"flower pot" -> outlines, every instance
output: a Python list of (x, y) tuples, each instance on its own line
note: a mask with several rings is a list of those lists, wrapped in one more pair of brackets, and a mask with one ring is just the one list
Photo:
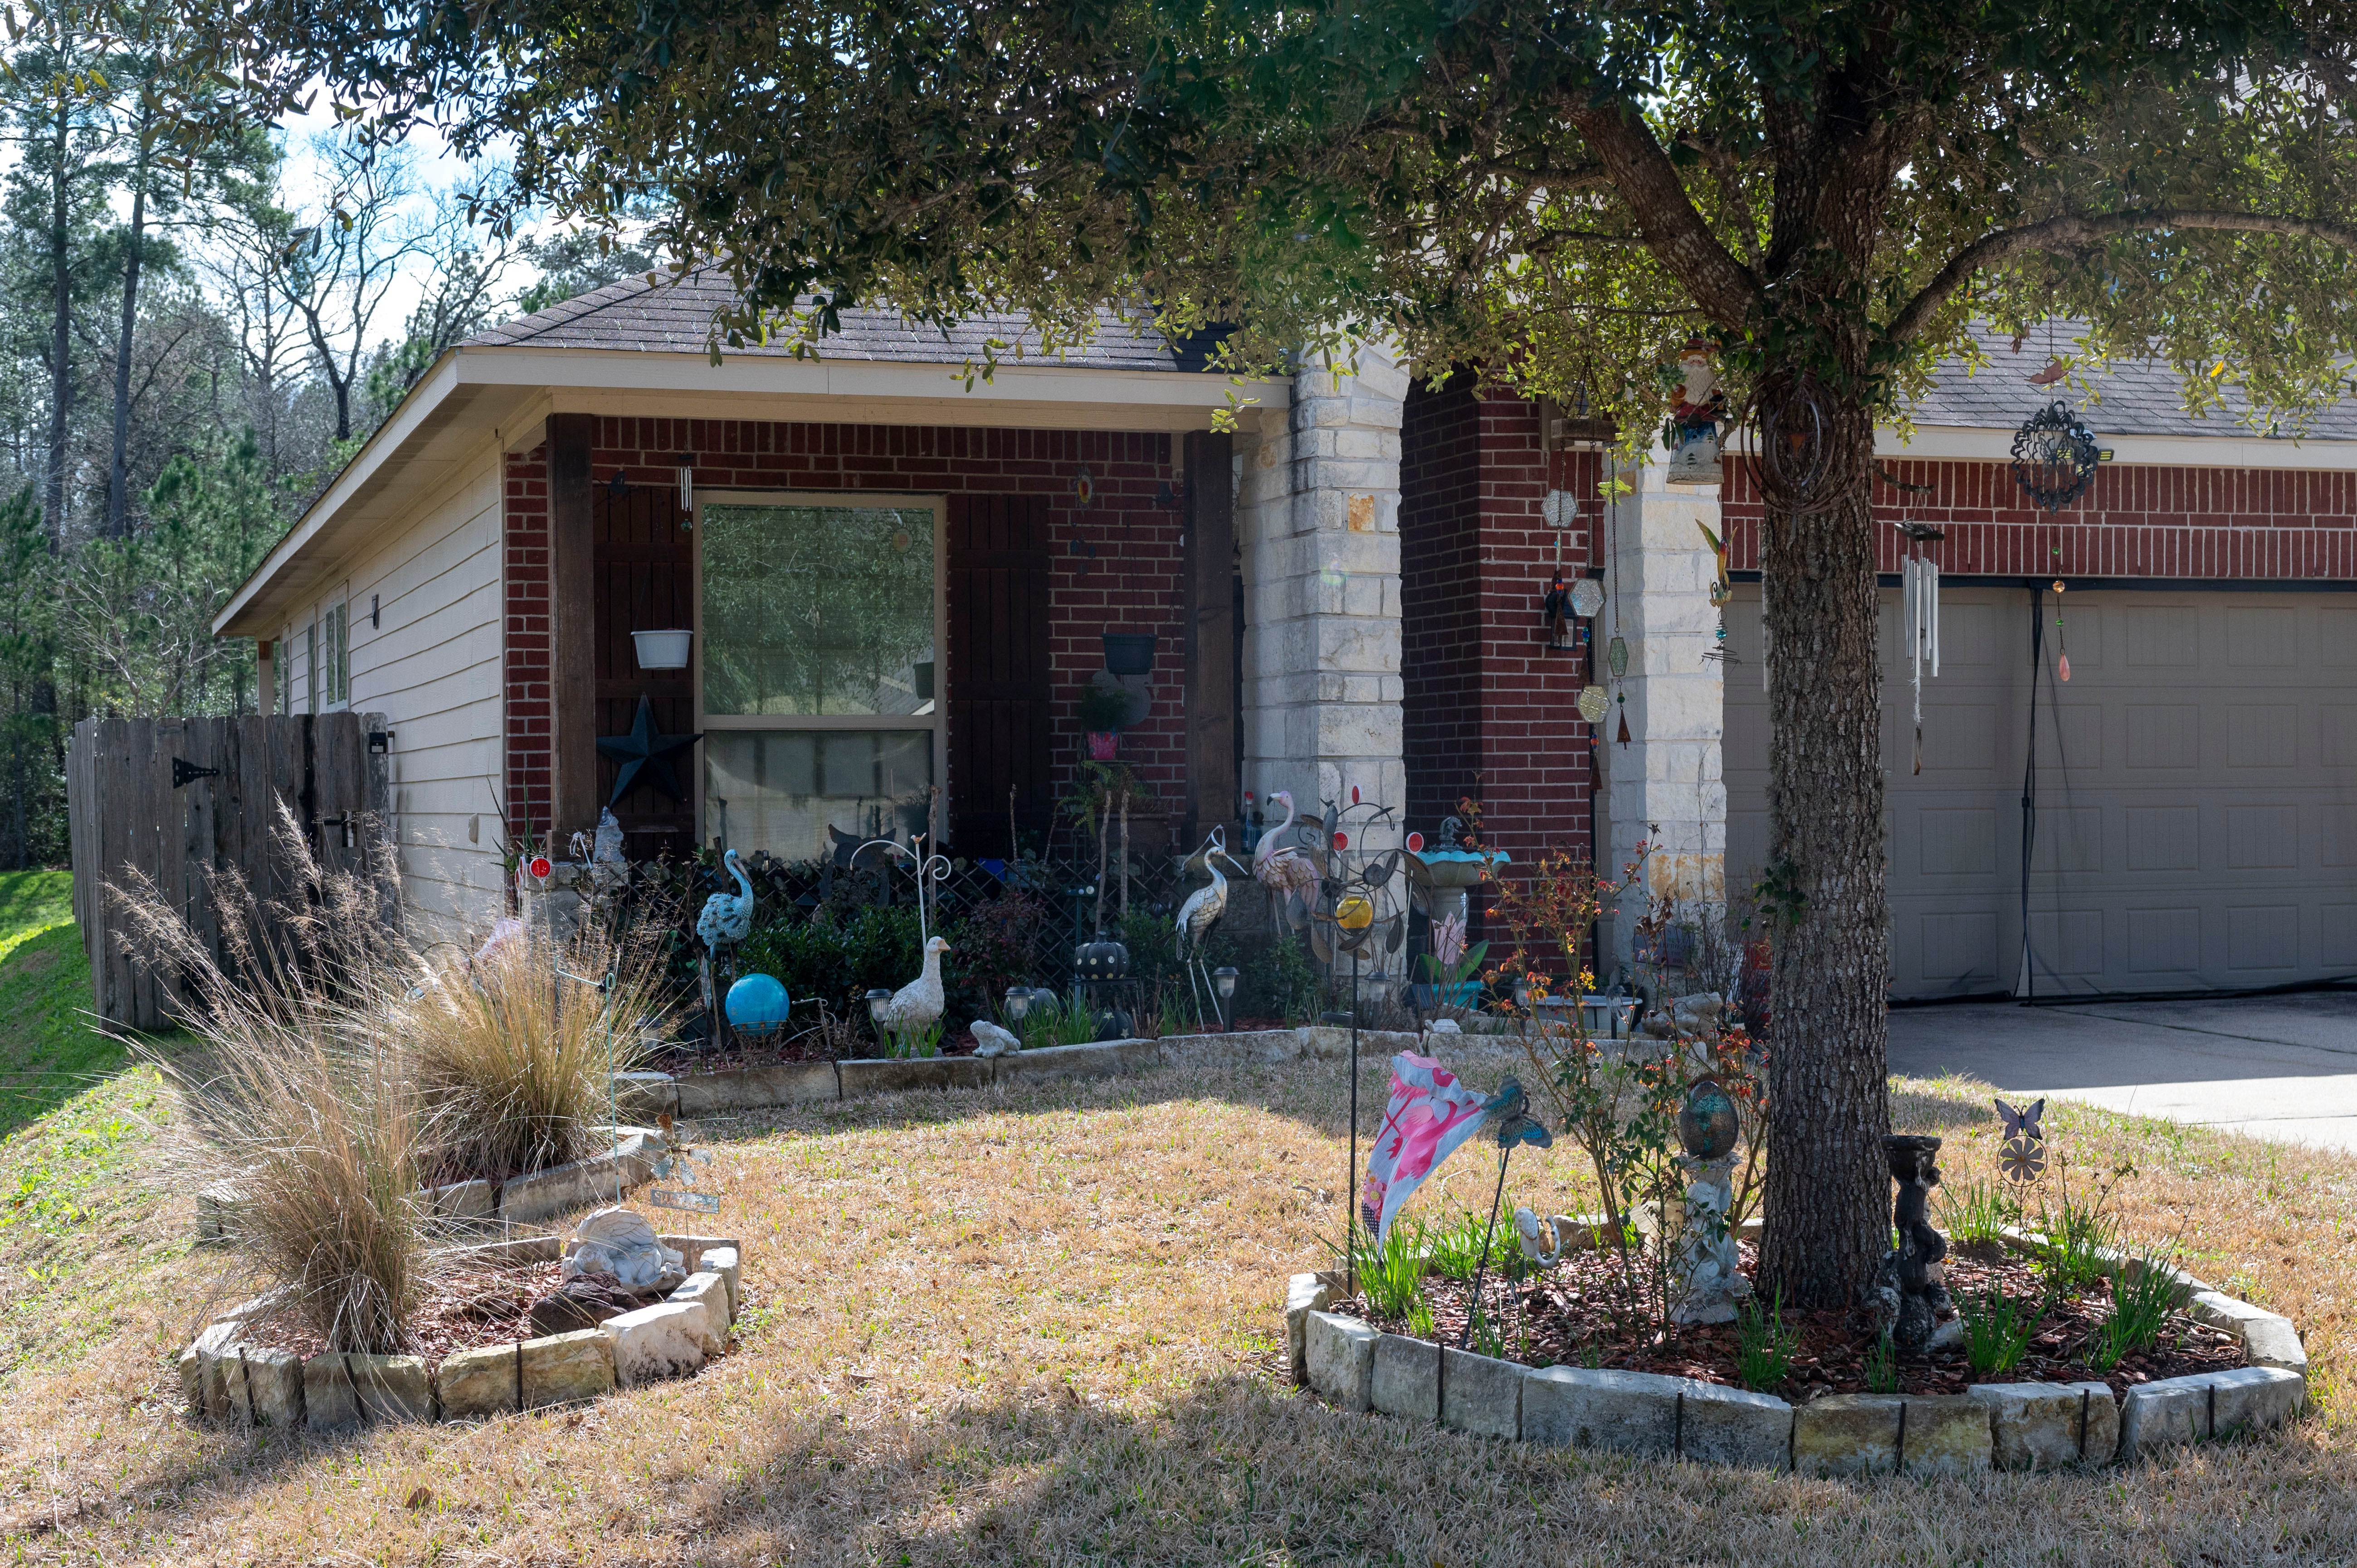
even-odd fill
[(679, 670), (687, 667), (693, 634), (690, 629), (651, 629), (632, 632), (638, 666), (642, 670)]
[(1090, 759), (1100, 762), (1109, 762), (1116, 760), (1120, 731), (1088, 731), (1086, 740)]
[(1151, 673), (1158, 634), (1127, 634), (1106, 632), (1103, 636), (1106, 671), (1117, 676), (1133, 676)]

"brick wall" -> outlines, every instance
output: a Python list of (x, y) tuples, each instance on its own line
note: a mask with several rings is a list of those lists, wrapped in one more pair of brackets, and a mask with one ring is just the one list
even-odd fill
[(506, 727), (506, 812), (509, 832), (545, 836), (549, 828), (554, 779), (552, 768), (551, 607), (548, 451), (545, 443), (529, 452), (506, 456), (504, 525), (504, 676)]
[(1462, 378), (1437, 391), (1420, 386), (1410, 392), (1403, 421), (1402, 521), (1403, 688), (1410, 825), (1429, 834), (1464, 795), (1482, 802), (1486, 839), (1523, 863), (1548, 847), (1589, 854), (1593, 763), (1590, 733), (1573, 705), (1587, 674), (1582, 656), (1546, 650), (1539, 609), (1556, 563), (1557, 532), (1545, 522), (1542, 505), (1550, 488), (1569, 490), (1580, 503), (1579, 519), (1561, 536), (1563, 563), (1573, 572), (1586, 567), (1591, 553), (1600, 468), (1596, 454), (1543, 452), (1535, 404), (1503, 397), (1483, 397)]
[[(2089, 494), (2058, 514), (2050, 515), (2028, 502), (2004, 462), (1899, 459), (1881, 466), (1905, 484), (1932, 486), (1929, 494), (1914, 494), (1878, 481), (1873, 489), (1877, 524), (1904, 517), (1945, 528), (1949, 536), (1931, 552), (1945, 573), (2019, 575), (2281, 579), (2357, 579), (2357, 473), (2109, 465), (2100, 469)], [(1722, 509), (1730, 527), (1730, 565), (1758, 569), (1760, 502), (1748, 469), (1735, 469)], [(1878, 526), (1876, 542), (1879, 570), (1896, 574), (1905, 549), (1898, 529)]]
[[(1159, 632), (1151, 717), (1122, 736), (1121, 755), (1177, 813), (1183, 809), (1185, 750), (1181, 701), (1181, 526), (1174, 438), (1157, 434), (976, 429), (600, 417), (593, 436), (592, 483), (608, 484), (619, 469), (630, 485), (675, 485), (678, 454), (694, 454), (697, 492), (752, 489), (902, 495), (1013, 492), (1046, 496), (1050, 511), (1057, 788), (1068, 787), (1084, 748), (1076, 717), (1079, 691), (1103, 662), (1102, 633), (1107, 630)], [(547, 785), (545, 457), (510, 458), (510, 789), (528, 779), (537, 805)], [(1074, 486), (1083, 466), (1094, 476), (1092, 504), (1082, 510)]]

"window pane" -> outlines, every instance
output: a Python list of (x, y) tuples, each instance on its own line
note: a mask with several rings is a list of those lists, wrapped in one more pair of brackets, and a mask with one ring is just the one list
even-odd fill
[(932, 774), (933, 737), (931, 731), (713, 731), (705, 734), (706, 781), (705, 832), (748, 855), (762, 849), (789, 861), (811, 860), (833, 854), (828, 826), (862, 839), (926, 831)]
[(935, 624), (933, 518), (930, 509), (708, 505), (702, 511), (705, 711), (718, 714), (877, 714), (917, 716), (932, 714)]

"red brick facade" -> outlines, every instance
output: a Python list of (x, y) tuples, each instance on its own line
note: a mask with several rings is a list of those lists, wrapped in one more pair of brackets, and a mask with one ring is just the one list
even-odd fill
[[(1070, 784), (1083, 747), (1076, 716), (1079, 691), (1103, 662), (1104, 631), (1158, 632), (1153, 714), (1121, 739), (1121, 757), (1178, 811), (1184, 800), (1184, 725), (1180, 706), (1181, 517), (1174, 437), (1157, 434), (917, 427), (599, 417), (592, 442), (592, 483), (606, 486), (619, 470), (630, 487), (675, 485), (679, 454), (692, 454), (698, 495), (727, 489), (928, 495), (1018, 493), (1046, 497), (1052, 519), (1052, 592), (1058, 788)], [(547, 703), (547, 511), (544, 452), (509, 458), (509, 772), (511, 791), (528, 788), (537, 821), (544, 822), (549, 772)], [(1092, 503), (1082, 509), (1076, 485), (1084, 466), (1093, 476)]]
[[(1435, 392), (1419, 385), (1409, 393), (1403, 421), (1402, 502), (1403, 713), (1410, 825), (1430, 832), (1463, 796), (1480, 800), (1487, 840), (1524, 864), (1544, 849), (1590, 854), (1594, 769), (1591, 734), (1573, 705), (1587, 678), (1585, 654), (1548, 650), (1540, 609), (1560, 549), (1564, 569), (1577, 575), (1588, 564), (1598, 511), (1599, 459), (1592, 453), (1544, 451), (1535, 404), (1506, 397), (1483, 397), (1461, 381)], [(1546, 522), (1542, 507), (1550, 488), (1568, 491), (1578, 506), (1571, 526), (1559, 533)]]
[[(1943, 527), (1948, 537), (1931, 552), (1944, 573), (1960, 575), (2259, 579), (2357, 579), (2357, 473), (2109, 465), (2101, 468), (2088, 495), (2056, 515), (2031, 506), (2001, 461), (1886, 460), (1883, 469), (1907, 485), (1930, 485), (1932, 492), (1920, 495), (1878, 481), (1873, 499), (1878, 521), (1905, 518)], [(1722, 509), (1730, 528), (1730, 566), (1758, 569), (1760, 500), (1748, 469), (1733, 465)], [(1898, 529), (1881, 528), (1875, 540), (1880, 571), (1896, 574), (1905, 549)]]

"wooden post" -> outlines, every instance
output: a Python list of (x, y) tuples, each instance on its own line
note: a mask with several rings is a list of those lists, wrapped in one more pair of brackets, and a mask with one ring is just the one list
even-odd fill
[(559, 413), (547, 418), (551, 563), (552, 845), (563, 845), (571, 832), (595, 830), (597, 816), (595, 551), (590, 459), (594, 415)]
[[(1234, 703), (1233, 561), (1235, 542), (1232, 480), (1232, 438), (1225, 433), (1191, 432), (1185, 435), (1186, 513), (1182, 570), (1184, 646), (1183, 702), (1187, 718), (1185, 850), (1191, 851), (1214, 824), (1237, 822), (1238, 777)], [(1231, 834), (1229, 849), (1238, 849), (1241, 842)]]
[(265, 715), (273, 714), (275, 686), (275, 646), (272, 639), (256, 639), (257, 671), (256, 712)]

